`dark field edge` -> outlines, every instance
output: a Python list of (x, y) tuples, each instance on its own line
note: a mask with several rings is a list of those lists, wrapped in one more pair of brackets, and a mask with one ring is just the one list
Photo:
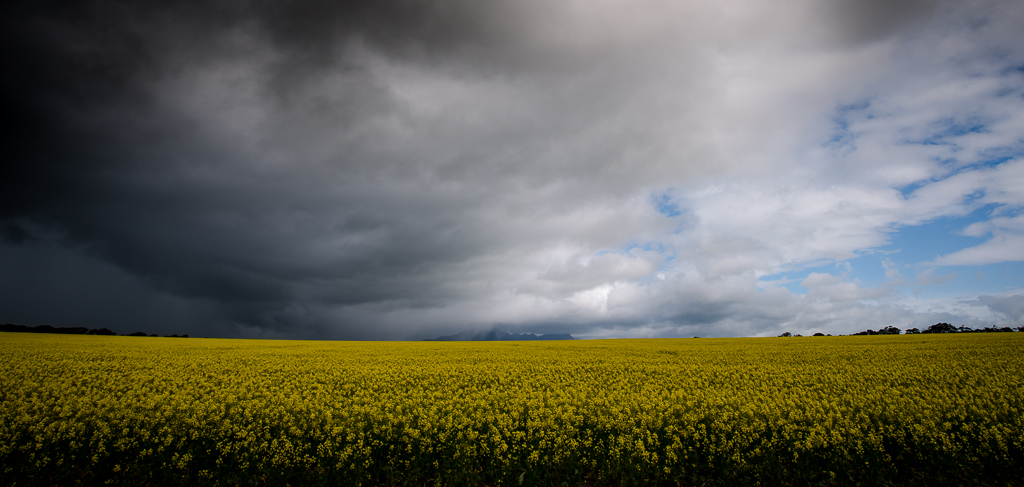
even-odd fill
[[(982, 442), (970, 434), (974, 425), (969, 420), (954, 428), (957, 453), (946, 451), (936, 440), (914, 441), (907, 431), (889, 429), (894, 435), (882, 436), (880, 445), (866, 447), (858, 441), (822, 448), (797, 451), (790, 442), (780, 443), (776, 429), (769, 425), (740, 449), (727, 448), (729, 431), (712, 431), (720, 441), (702, 445), (699, 439), (674, 436), (665, 428), (651, 431), (646, 451), (625, 450), (617, 439), (629, 433), (598, 428), (580, 432), (594, 441), (594, 448), (584, 454), (585, 458), (568, 457), (556, 462), (543, 461), (551, 452), (534, 441), (524, 444), (524, 451), (541, 450), (540, 461), (527, 459), (525, 452), (504, 466), (488, 455), (487, 441), (477, 443), (473, 452), (466, 456), (465, 430), (452, 444), (442, 444), (425, 452), (419, 443), (399, 441), (389, 434), (367, 434), (360, 443), (366, 447), (362, 454), (339, 461), (337, 454), (318, 455), (325, 442), (293, 437), (286, 448), (305, 461), (275, 466), (256, 466), (260, 452), (250, 451), (222, 452), (226, 438), (210, 438), (194, 435), (175, 444), (156, 455), (139, 455), (152, 444), (116, 451), (97, 452), (93, 446), (52, 443), (41, 454), (67, 461), (37, 468), (40, 454), (29, 438), (21, 437), (0, 459), (3, 486), (31, 486), (114, 485), (137, 486), (187, 485), (208, 486), (479, 486), (503, 485), (572, 486), (717, 486), (721, 485), (840, 486), (944, 486), (949, 485), (1024, 486), (1024, 456), (1019, 435), (1006, 442)], [(670, 466), (671, 451), (688, 453), (689, 458)]]

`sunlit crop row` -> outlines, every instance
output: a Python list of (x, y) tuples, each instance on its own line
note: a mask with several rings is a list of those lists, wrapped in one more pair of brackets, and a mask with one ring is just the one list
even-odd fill
[(6, 485), (90, 484), (329, 485), (614, 485), (790, 484), (979, 483), (1020, 485), (1024, 462), (1024, 333), (953, 336), (899, 336), (532, 342), (317, 342), (48, 335), (0, 333), (0, 482)]

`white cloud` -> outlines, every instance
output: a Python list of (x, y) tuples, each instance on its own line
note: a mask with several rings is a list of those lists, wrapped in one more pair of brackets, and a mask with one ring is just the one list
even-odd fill
[(935, 265), (946, 266), (962, 266), (981, 265), (1008, 262), (1024, 261), (1024, 235), (1007, 235), (999, 233), (995, 235), (985, 243), (942, 256), (934, 261)]

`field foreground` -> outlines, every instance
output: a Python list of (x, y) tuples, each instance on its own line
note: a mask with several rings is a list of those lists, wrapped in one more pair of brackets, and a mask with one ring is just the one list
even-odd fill
[(0, 483), (7, 485), (119, 484), (124, 485), (597, 485), (698, 485), (775, 484), (808, 485), (946, 484), (1023, 485), (1024, 464), (1024, 333), (956, 335), (532, 342), (329, 342), (117, 337), (0, 333)]

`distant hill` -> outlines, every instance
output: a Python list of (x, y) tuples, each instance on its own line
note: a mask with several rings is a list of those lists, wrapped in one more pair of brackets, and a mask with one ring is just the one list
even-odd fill
[(423, 341), (522, 341), (545, 340), (575, 340), (570, 334), (546, 334), (538, 336), (534, 334), (521, 334), (511, 333), (495, 330), (489, 331), (468, 331), (459, 333), (454, 335), (443, 336)]

